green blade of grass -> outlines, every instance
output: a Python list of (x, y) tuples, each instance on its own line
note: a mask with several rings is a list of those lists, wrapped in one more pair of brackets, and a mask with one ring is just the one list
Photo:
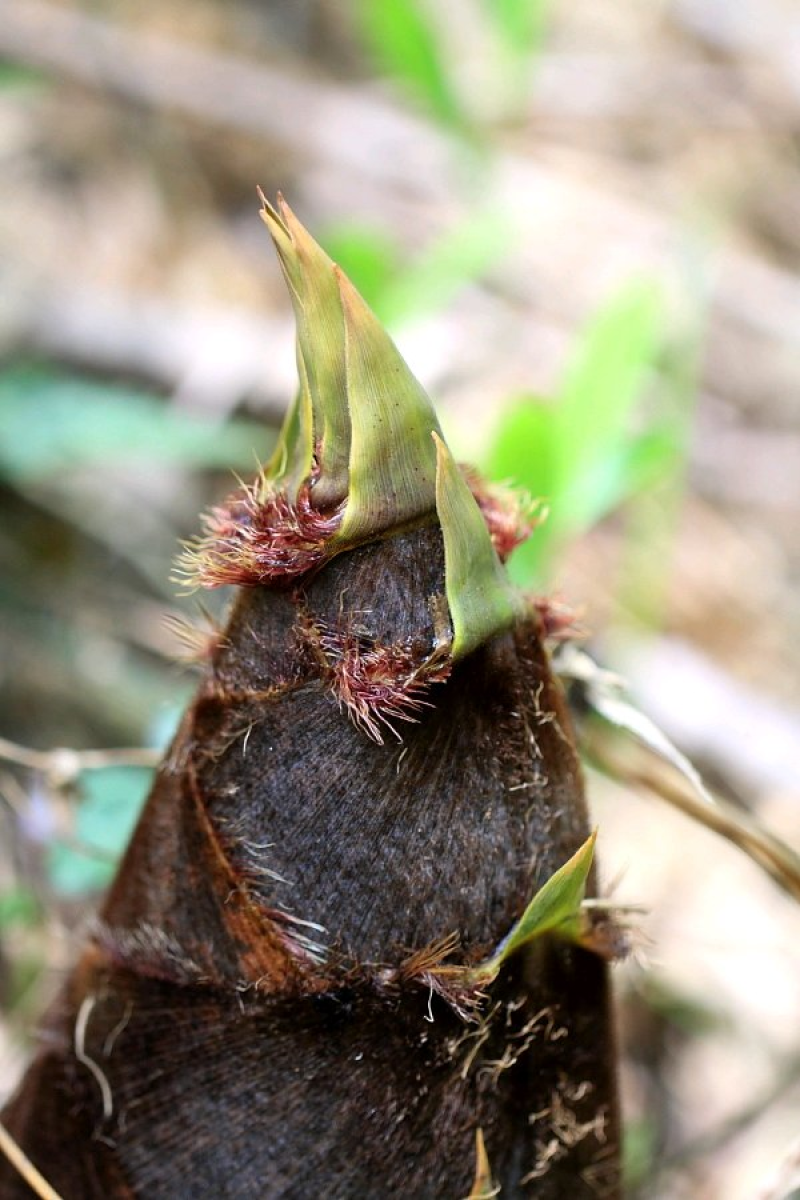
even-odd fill
[[(482, 468), (490, 478), (522, 488), (549, 508), (558, 491), (557, 462), (555, 447), (555, 413), (553, 403), (534, 396), (523, 396), (512, 401), (505, 410), (495, 430), (493, 442)], [(552, 510), (547, 518), (527, 541), (516, 549), (508, 565), (512, 580), (519, 585), (526, 585), (544, 576), (553, 540)]]
[(632, 435), (631, 416), (654, 364), (660, 343), (661, 307), (658, 290), (650, 280), (630, 282), (598, 312), (585, 331), (561, 389), (558, 405), (557, 442), (559, 473), (558, 522), (571, 532), (586, 528), (629, 490), (625, 469), (627, 459), (624, 450)]
[(443, 49), (440, 45), (438, 33), (423, 5), (415, 0), (360, 0), (353, 9), (361, 37), (382, 70), (398, 79), (412, 90), (436, 118), (449, 127), (463, 130), (469, 123), (451, 81)]
[(383, 314), (388, 321), (397, 321), (444, 308), (464, 285), (478, 279), (510, 252), (513, 241), (508, 225), (482, 211), (469, 214), (430, 246), (422, 255), (396, 274), (385, 291)]
[(490, 477), (510, 481), (546, 502), (550, 516), (529, 541), (518, 548), (510, 562), (511, 577), (519, 584), (543, 583), (555, 555), (568, 539), (586, 530), (641, 487), (669, 469), (679, 451), (669, 423), (661, 420), (656, 428), (636, 429), (637, 411), (662, 343), (660, 293), (652, 281), (633, 281), (604, 305), (584, 330), (561, 387), (550, 402), (534, 397), (514, 400), (505, 411), (497, 427), (485, 467)]
[(549, 6), (548, 0), (485, 0), (485, 9), (494, 27), (507, 47), (515, 56), (528, 57), (535, 53), (542, 43), (545, 24)]

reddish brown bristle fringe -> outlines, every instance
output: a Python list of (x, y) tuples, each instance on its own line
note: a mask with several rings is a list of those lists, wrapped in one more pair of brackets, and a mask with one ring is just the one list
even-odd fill
[(195, 542), (187, 547), (178, 563), (179, 576), (193, 586), (212, 588), (228, 584), (249, 587), (274, 584), (295, 579), (319, 566), (329, 555), (327, 541), (339, 526), (343, 511), (341, 506), (326, 515), (312, 507), (310, 485), (301, 486), (295, 502), (291, 502), (284, 490), (264, 487), (262, 480), (233, 494), (224, 504), (214, 508), (203, 518), (204, 532)]

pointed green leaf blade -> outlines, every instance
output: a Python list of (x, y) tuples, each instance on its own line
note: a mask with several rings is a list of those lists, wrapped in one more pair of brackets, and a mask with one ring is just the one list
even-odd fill
[(517, 614), (517, 598), (495, 551), (482, 514), (462, 474), (441, 437), (434, 434), (437, 457), (436, 480), (436, 506), (443, 533), (445, 554), (446, 594), (454, 631), (453, 659), (461, 658), (512, 625)]
[(321, 470), (314, 487), (314, 507), (325, 510), (341, 502), (347, 494), (350, 447), (350, 424), (346, 391), (344, 330), (340, 296), (333, 262), (296, 217), (282, 197), (279, 201), (281, 217), (290, 237), (299, 273), (299, 295), (295, 303), (299, 352), (305, 368), (313, 415), (314, 434)]
[(588, 876), (592, 865), (597, 834), (595, 830), (573, 856), (547, 880), (535, 895), (518, 921), (490, 959), (475, 969), (475, 977), (487, 980), (494, 979), (505, 961), (529, 942), (546, 933), (557, 931), (568, 937), (576, 934)]
[(431, 401), (400, 355), (388, 334), (343, 274), (337, 270), (344, 317), (347, 393), (351, 423), (350, 486), (347, 507), (337, 539), (346, 545), (361, 542), (388, 529), (401, 527), (436, 510), (436, 455), (430, 433), (440, 431)]
[(274, 453), (264, 471), (266, 478), (286, 488), (293, 495), (311, 473), (315, 439), (313, 406), (299, 333), (302, 309), (302, 284), (300, 264), (290, 233), (282, 217), (269, 203), (263, 193), (258, 190), (263, 205), (260, 214), (271, 236), (276, 249), (293, 305), (298, 332), (296, 356), (300, 388), (286, 415)]

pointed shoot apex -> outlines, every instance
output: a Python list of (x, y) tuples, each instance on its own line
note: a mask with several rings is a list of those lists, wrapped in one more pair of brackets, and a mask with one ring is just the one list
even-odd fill
[[(524, 606), (509, 582), (495, 550), (486, 520), (496, 526), (496, 504), (483, 513), (445, 444), (431, 401), (381, 324), (346, 277), (317, 244), (280, 195), (274, 207), (261, 194), (261, 216), (273, 238), (290, 291), (297, 324), (298, 395), (286, 419), (276, 452), (266, 469), (255, 501), (268, 507), (273, 501), (287, 510), (281, 528), (294, 520), (303, 543), (325, 526), (325, 546), (314, 544), (314, 563), (357, 545), (438, 517), (442, 529), (445, 557), (445, 591), (453, 628), (452, 659), (459, 659), (511, 626)], [(251, 516), (247, 534), (269, 558), (269, 532), (260, 510)], [(244, 536), (233, 514), (234, 541)], [(211, 534), (229, 530), (219, 517)], [(301, 556), (291, 568), (305, 568), (306, 558)], [(247, 575), (263, 582), (261, 573)], [(309, 509), (301, 521), (299, 508)]]
[(300, 461), (308, 464), (315, 453), (319, 456), (319, 472), (314, 484), (314, 503), (319, 510), (329, 510), (345, 498), (348, 486), (347, 465), (349, 454), (349, 420), (344, 379), (344, 353), (341, 308), (333, 263), (298, 220), (280, 194), (275, 209), (260, 193), (262, 201), (261, 215), (274, 241), (294, 307), (297, 329), (297, 355), (301, 386), (305, 384), (311, 411), (311, 425), (303, 430), (302, 445), (297, 448)]

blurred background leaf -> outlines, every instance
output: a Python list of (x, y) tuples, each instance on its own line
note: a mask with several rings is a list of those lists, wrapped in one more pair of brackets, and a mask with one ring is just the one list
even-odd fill
[(399, 272), (400, 249), (396, 242), (379, 230), (369, 228), (365, 225), (347, 225), (325, 231), (320, 235), (320, 239), (330, 257), (341, 266), (345, 273), (354, 283), (373, 311), (385, 318), (385, 299)]
[(357, 0), (354, 7), (360, 32), (381, 70), (407, 86), (413, 95), (427, 107), (431, 114), (444, 124), (458, 130), (466, 129), (468, 121), (450, 77), (449, 64), (436, 27), (423, 0)]
[(58, 894), (74, 897), (101, 891), (111, 882), (119, 859), (132, 833), (152, 781), (153, 772), (133, 767), (108, 767), (83, 772), (79, 779), (74, 825), (75, 843), (65, 844), (56, 837), (48, 847), (47, 866), (50, 881)]
[(551, 0), (486, 0), (485, 5), (486, 13), (502, 36), (509, 49), (516, 55), (522, 58), (530, 57), (538, 51), (541, 46), (544, 28)]
[(475, 211), (409, 261), (403, 260), (398, 247), (389, 237), (369, 228), (351, 226), (323, 233), (321, 239), (328, 253), (345, 271), (370, 305), (383, 321), (399, 327), (408, 322), (442, 310), (468, 285), (501, 268), (504, 257), (512, 251), (513, 231), (508, 224), (489, 211)]
[(16, 887), (0, 893), (0, 928), (6, 929), (16, 925), (30, 926), (36, 923), (40, 918), (39, 907), (32, 892), (26, 888)]
[(652, 405), (652, 383), (666, 337), (665, 320), (653, 281), (630, 283), (597, 311), (578, 339), (556, 395), (547, 398), (523, 397), (512, 402), (498, 421), (484, 465), (495, 479), (509, 481), (545, 502), (549, 514), (534, 538), (517, 549), (510, 568), (518, 583), (544, 585), (552, 572), (556, 556), (573, 540), (641, 490), (682, 468), (686, 443), (676, 437), (675, 422), (669, 417), (675, 402), (662, 393), (659, 406)]
[(217, 422), (166, 408), (159, 398), (128, 387), (97, 382), (44, 366), (20, 365), (0, 371), (0, 473), (12, 480), (34, 479), (57, 472), (138, 460), (147, 463), (179, 463), (199, 467), (248, 470), (269, 451), (272, 439), (262, 426), (243, 421), (232, 422), (220, 428)]

